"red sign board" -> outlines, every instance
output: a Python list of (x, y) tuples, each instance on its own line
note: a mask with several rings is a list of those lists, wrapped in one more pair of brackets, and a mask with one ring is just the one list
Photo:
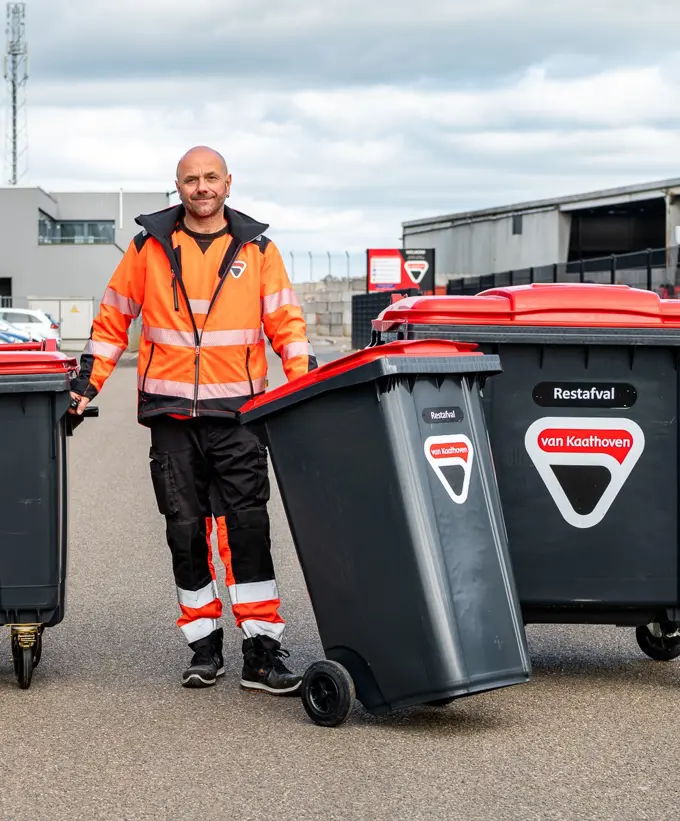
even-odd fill
[(367, 249), (367, 292), (374, 292), (400, 290), (417, 290), (434, 293), (435, 280), (434, 249)]

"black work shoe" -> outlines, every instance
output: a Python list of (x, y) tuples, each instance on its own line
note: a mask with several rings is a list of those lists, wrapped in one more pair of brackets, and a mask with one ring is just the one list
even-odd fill
[(293, 674), (287, 669), (282, 660), (290, 655), (287, 651), (281, 649), (279, 642), (267, 636), (257, 636), (250, 639), (244, 640), (242, 645), (244, 660), (241, 682), (241, 687), (248, 689), (259, 690), (278, 695), (290, 695), (299, 693), (301, 683), (301, 677)]
[(206, 637), (189, 644), (190, 648), (194, 651), (190, 666), (182, 673), (182, 685), (186, 687), (206, 687), (214, 685), (218, 677), (225, 674), (222, 651), (223, 630), (222, 627)]

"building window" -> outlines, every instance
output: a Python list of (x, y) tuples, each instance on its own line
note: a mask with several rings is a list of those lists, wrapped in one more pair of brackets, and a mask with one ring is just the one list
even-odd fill
[(113, 244), (115, 240), (115, 221), (56, 221), (47, 215), (41, 212), (39, 218), (39, 244)]
[(512, 217), (512, 235), (522, 235), (522, 214), (514, 214)]
[(48, 244), (55, 241), (57, 223), (50, 217), (42, 212), (39, 213), (39, 244)]

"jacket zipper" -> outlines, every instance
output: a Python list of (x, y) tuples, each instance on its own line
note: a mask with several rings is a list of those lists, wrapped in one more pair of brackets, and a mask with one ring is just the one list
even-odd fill
[(246, 357), (246, 369), (251, 395), (251, 400), (254, 400), (255, 396), (254, 395), (254, 390), (253, 383), (250, 372), (249, 367), (249, 361), (251, 353), (251, 348), (247, 346)]
[(175, 273), (173, 270), (172, 275), (172, 283), (173, 293), (174, 309), (177, 313), (179, 310), (178, 293), (177, 286), (177, 282)]
[(185, 300), (192, 326), (194, 336), (195, 348), (195, 373), (194, 398), (192, 406), (192, 416), (197, 417), (198, 390), (199, 361), (200, 349), (200, 336), (182, 278), (175, 269), (176, 259), (173, 264), (174, 252), (171, 245), (166, 246), (166, 253), (171, 263), (172, 280), (174, 303), (175, 310), (179, 310), (178, 294), (177, 289), (179, 285)]
[[(200, 362), (200, 353), (202, 332), (198, 330), (183, 280), (175, 269), (177, 262), (172, 245), (165, 241), (164, 245), (171, 267), (173, 278), (173, 285), (176, 290), (178, 284), (186, 303), (193, 328), (195, 344), (195, 371), (194, 398), (192, 408), (192, 417), (198, 416), (198, 397)], [(243, 247), (245, 241), (240, 241), (231, 255), (231, 260), (227, 260), (226, 270), (219, 283), (212, 297), (205, 319), (203, 328), (207, 323), (209, 314), (224, 284), (231, 266)], [(176, 300), (175, 304), (178, 311), (178, 304)]]
[[(206, 327), (210, 313), (222, 288), (227, 277), (232, 263), (238, 256), (243, 246), (244, 242), (239, 242), (234, 251), (225, 272), (221, 278), (214, 292), (205, 317), (203, 328)], [(195, 387), (193, 409), (192, 414), (194, 417), (198, 416), (198, 399), (201, 345), (202, 332), (196, 331), (197, 339), (197, 343), (195, 349)]]
[(192, 416), (198, 416), (198, 397), (199, 381), (200, 359), (200, 339), (199, 342), (195, 347), (195, 358), (194, 362), (195, 366), (195, 373), (194, 396), (192, 411)]
[(145, 388), (147, 377), (151, 364), (155, 349), (155, 343), (152, 343), (148, 362), (144, 373), (141, 391), (143, 395), (144, 391), (145, 393)]

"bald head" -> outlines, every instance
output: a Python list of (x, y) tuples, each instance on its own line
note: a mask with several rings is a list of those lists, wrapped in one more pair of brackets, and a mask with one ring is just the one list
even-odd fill
[(196, 164), (205, 165), (207, 164), (216, 166), (221, 170), (224, 177), (228, 176), (228, 168), (224, 158), (218, 151), (206, 146), (195, 146), (187, 151), (180, 160), (177, 166), (176, 175), (176, 180), (181, 181), (182, 175)]
[(176, 183), (177, 190), (186, 212), (185, 220), (188, 227), (201, 232), (210, 233), (214, 230), (220, 230), (225, 221), (224, 214), (224, 203), (230, 192), (231, 178), (224, 157), (218, 152), (206, 146), (197, 146), (188, 150), (178, 163)]

